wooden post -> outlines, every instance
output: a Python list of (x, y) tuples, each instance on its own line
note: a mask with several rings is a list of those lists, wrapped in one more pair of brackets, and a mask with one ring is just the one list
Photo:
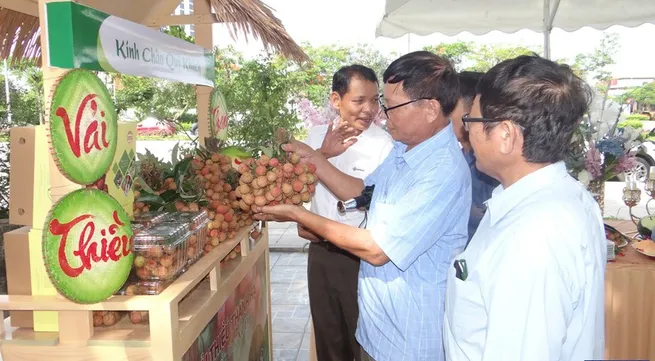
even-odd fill
[[(66, 71), (62, 69), (49, 67), (49, 48), (47, 23), (46, 4), (55, 0), (38, 0), (38, 10), (39, 14), (43, 82), (44, 108), (46, 124), (49, 124), (49, 117), (51, 105), (51, 95), (58, 80)], [(81, 187), (71, 182), (62, 175), (55, 163), (52, 154), (48, 154), (50, 187), (47, 192), (48, 197), (53, 204), (64, 195)], [(32, 284), (32, 295), (51, 295), (55, 292), (50, 280), (45, 273), (45, 269), (43, 265), (31, 265), (30, 267), (34, 277)], [(58, 331), (58, 314), (54, 311), (34, 311), (34, 325), (35, 331)], [(36, 220), (32, 225), (32, 230), (40, 232), (46, 219), (42, 220)], [(30, 246), (30, 252), (40, 247), (34, 247)], [(37, 242), (37, 240), (32, 240), (29, 242)], [(76, 320), (75, 323), (78, 321), (83, 322), (83, 320)]]
[[(197, 104), (198, 129), (199, 141), (199, 145), (204, 146), (204, 139), (209, 136), (210, 129), (209, 124), (209, 112), (211, 87), (201, 86), (196, 86)], [(195, 43), (198, 45), (208, 49), (213, 49), (212, 24), (195, 24)], [(203, 0), (194, 2), (194, 15), (202, 15), (211, 14), (211, 7), (208, 0)]]
[(63, 344), (86, 345), (93, 334), (93, 319), (92, 312), (82, 310), (82, 311), (58, 311), (59, 325), (59, 342)]
[[(41, 45), (44, 99), (46, 124), (49, 124), (49, 118), (51, 102), (51, 96), (58, 80), (67, 70), (57, 68), (49, 67), (49, 57), (48, 36), (46, 16), (46, 4), (52, 2), (62, 2), (59, 0), (38, 0), (39, 19), (41, 31), (40, 35)], [(68, 180), (58, 169), (51, 154), (50, 157), (50, 185), (49, 196), (53, 204), (62, 197), (70, 192), (80, 188), (80, 186)], [(42, 222), (36, 227), (40, 229)]]

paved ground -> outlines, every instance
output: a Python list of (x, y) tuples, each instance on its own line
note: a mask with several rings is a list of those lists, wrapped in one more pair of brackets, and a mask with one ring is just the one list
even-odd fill
[(285, 253), (272, 251), (270, 254), (271, 280), (273, 348), (273, 361), (309, 361), (310, 314), (306, 274), (307, 258), (307, 253)]
[(269, 246), (272, 251), (291, 252), (307, 252), (309, 241), (303, 239), (298, 236), (297, 231), (296, 224), (289, 222), (280, 223), (276, 222), (269, 222)]

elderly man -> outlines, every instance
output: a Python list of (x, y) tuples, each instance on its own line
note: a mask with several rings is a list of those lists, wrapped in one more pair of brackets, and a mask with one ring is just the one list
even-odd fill
[(454, 361), (500, 360), (505, 361), (572, 361), (602, 359), (604, 351), (604, 276), (606, 260), (606, 246), (602, 216), (598, 205), (582, 185), (569, 176), (563, 160), (574, 131), (588, 108), (590, 88), (567, 67), (536, 56), (522, 56), (496, 65), (480, 80), (471, 113), (463, 117), (476, 158), (477, 168), (502, 182), (488, 202), (488, 209), (468, 247), (449, 268), (444, 334), (447, 359)]
[(464, 248), (467, 237), (467, 224), (471, 201), (470, 173), (448, 118), (459, 98), (457, 74), (448, 60), (428, 52), (420, 51), (407, 54), (394, 61), (384, 72), (384, 110), (388, 129), (395, 141), (393, 150), (381, 165), (364, 180), (349, 176), (339, 171), (320, 154), (297, 142), (287, 145), (286, 151), (298, 151), (304, 159), (316, 164), (318, 178), (341, 200), (357, 197), (367, 185), (375, 185), (366, 229), (358, 228), (332, 221), (295, 206), (262, 207), (258, 219), (293, 220), (335, 245), (359, 257), (362, 261), (360, 265), (358, 291), (359, 316), (356, 337), (361, 346), (363, 360), (391, 361), (414, 360), (444, 360), (442, 337), (446, 275), (454, 257)]

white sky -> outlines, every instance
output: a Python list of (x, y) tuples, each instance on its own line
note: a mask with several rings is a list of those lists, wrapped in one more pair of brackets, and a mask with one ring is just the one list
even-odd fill
[[(453, 42), (459, 40), (490, 44), (493, 43), (513, 45), (543, 45), (543, 34), (525, 30), (510, 34), (505, 34), (495, 31), (482, 36), (476, 36), (466, 33), (453, 37), (448, 37), (437, 34), (423, 37), (411, 34), (409, 41), (407, 35), (397, 39), (375, 38), (375, 29), (384, 12), (384, 0), (284, 0), (263, 0), (272, 8), (294, 40), (299, 43), (306, 41), (314, 45), (340, 44), (345, 45), (355, 45), (359, 43), (371, 43), (383, 53), (395, 51), (401, 54), (420, 49), (426, 45), (432, 45), (442, 42)], [(619, 34), (621, 47), (615, 56), (616, 64), (613, 68), (614, 77), (655, 77), (655, 47), (651, 44), (655, 36), (655, 24), (646, 24), (636, 28), (612, 27), (605, 31)], [(551, 59), (572, 58), (579, 53), (591, 52), (601, 39), (603, 32), (588, 28), (569, 33), (556, 29), (551, 33)], [(256, 55), (261, 49), (261, 45), (252, 39), (247, 43), (241, 39), (235, 43), (222, 25), (214, 25), (214, 45), (223, 46), (231, 44), (248, 56)]]

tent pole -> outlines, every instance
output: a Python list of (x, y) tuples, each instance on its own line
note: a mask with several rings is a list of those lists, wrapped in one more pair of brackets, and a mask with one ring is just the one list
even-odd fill
[(560, 0), (554, 0), (552, 8), (551, 10), (551, 0), (544, 0), (543, 13), (543, 23), (544, 45), (544, 58), (551, 59), (550, 37), (552, 29), (552, 25), (557, 12), (559, 6)]
[(550, 60), (550, 31), (544, 30), (543, 37), (544, 35), (544, 56), (545, 58)]

